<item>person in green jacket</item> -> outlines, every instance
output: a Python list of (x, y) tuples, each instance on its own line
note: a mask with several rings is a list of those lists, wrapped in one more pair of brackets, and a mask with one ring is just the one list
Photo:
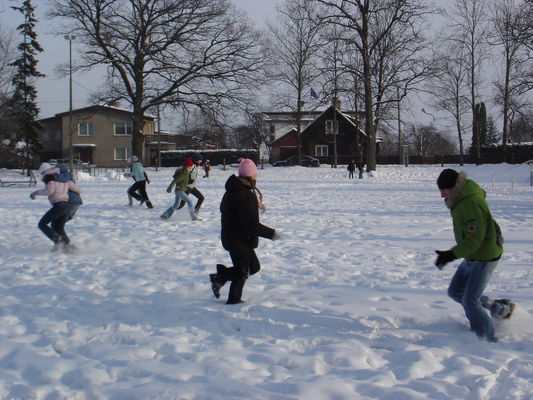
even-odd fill
[(178, 209), (182, 201), (186, 203), (192, 220), (201, 220), (196, 213), (191, 200), (189, 198), (186, 192), (188, 188), (190, 172), (194, 165), (192, 159), (186, 158), (181, 169), (177, 169), (171, 182), (167, 189), (167, 193), (171, 193), (174, 186), (175, 186), (175, 199), (174, 204), (170, 207), (160, 216), (162, 220), (167, 220), (172, 216), (176, 209)]
[(459, 173), (452, 169), (444, 169), (438, 177), (437, 182), (441, 195), (452, 216), (454, 233), (456, 245), (449, 250), (444, 251), (436, 250), (438, 256), (434, 264), (441, 270), (447, 263), (459, 258), (463, 258), (452, 279), (448, 289), (448, 294), (452, 299), (461, 304), (470, 323), (471, 330), (475, 332), (478, 337), (493, 342), (497, 342), (491, 317), (487, 313), (484, 308), (489, 309), (493, 318), (510, 318), (515, 305), (508, 299), (495, 300), (482, 295), (503, 252), (503, 239), (499, 233), (499, 228), (492, 217), (489, 207), (485, 199), (486, 194), (475, 181), (468, 179), (463, 171)]

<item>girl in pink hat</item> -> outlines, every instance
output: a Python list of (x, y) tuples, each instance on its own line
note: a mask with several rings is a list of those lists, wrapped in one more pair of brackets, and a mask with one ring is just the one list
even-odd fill
[(235, 304), (242, 303), (241, 297), (244, 285), (249, 275), (257, 273), (260, 269), (260, 264), (254, 250), (258, 245), (258, 236), (274, 240), (280, 239), (281, 235), (273, 229), (261, 224), (259, 220), (259, 209), (264, 209), (261, 192), (256, 188), (257, 168), (254, 162), (249, 159), (239, 159), (238, 176), (233, 175), (229, 177), (225, 185), (226, 191), (220, 204), (221, 216), (221, 238), (223, 246), (229, 253), (233, 266), (229, 268), (221, 264), (217, 264), (217, 274), (210, 274), (213, 293), (216, 298), (220, 298), (220, 290), (227, 281), (231, 281), (228, 298), (226, 304)]

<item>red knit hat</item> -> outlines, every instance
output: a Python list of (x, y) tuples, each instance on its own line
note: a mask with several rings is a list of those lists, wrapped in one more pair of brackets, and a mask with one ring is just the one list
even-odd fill
[(239, 176), (244, 177), (249, 177), (253, 176), (257, 174), (257, 168), (255, 164), (251, 159), (242, 158), (238, 160), (240, 161), (238, 169)]
[(194, 163), (193, 162), (191, 158), (187, 158), (187, 160), (186, 158), (183, 164), (183, 167), (187, 168), (188, 167), (193, 166)]

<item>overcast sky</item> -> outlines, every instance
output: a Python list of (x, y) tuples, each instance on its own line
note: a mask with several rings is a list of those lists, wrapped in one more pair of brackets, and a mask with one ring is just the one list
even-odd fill
[[(44, 50), (38, 57), (39, 62), (38, 67), (39, 71), (45, 74), (47, 78), (39, 78), (36, 84), (38, 92), (38, 105), (40, 109), (40, 117), (45, 118), (68, 110), (69, 102), (69, 93), (68, 76), (58, 76), (55, 70), (60, 63), (69, 63), (69, 50), (68, 41), (61, 37), (53, 36), (51, 22), (46, 19), (44, 15), (48, 4), (48, 0), (33, 0), (33, 4), (36, 9), (36, 15), (39, 21), (36, 29), (38, 36), (38, 40)], [(89, 105), (88, 99), (91, 92), (102, 83), (102, 71), (96, 71), (92, 73), (74, 74), (73, 79), (73, 108), (80, 108)], [(278, 0), (233, 0), (237, 7), (245, 11), (256, 24), (264, 25), (266, 19), (274, 15), (276, 4), (280, 4)], [(0, 0), (0, 23), (4, 26), (14, 28), (23, 22), (22, 13), (11, 10), (11, 6), (20, 6), (22, 0)], [(76, 43), (73, 43), (73, 65), (78, 54)], [(17, 35), (16, 40), (20, 40)]]

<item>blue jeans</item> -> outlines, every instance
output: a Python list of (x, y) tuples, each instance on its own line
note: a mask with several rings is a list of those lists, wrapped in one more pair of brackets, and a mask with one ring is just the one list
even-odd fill
[(186, 203), (192, 220), (195, 220), (196, 218), (192, 202), (184, 191), (179, 190), (175, 190), (175, 199), (174, 204), (165, 211), (161, 216), (162, 219), (169, 219), (173, 214), (179, 207), (182, 201)]
[(54, 203), (51, 209), (44, 214), (38, 224), (39, 229), (51, 240), (55, 243), (61, 240), (62, 242), (69, 243), (70, 241), (64, 229), (65, 223), (68, 221), (70, 213), (70, 205), (65, 201)]
[(478, 261), (464, 260), (458, 267), (452, 279), (448, 289), (448, 294), (452, 299), (461, 304), (470, 323), (471, 329), (476, 333), (478, 337), (485, 338), (491, 341), (496, 340), (492, 320), (482, 306), (487, 301), (487, 297), (482, 295), (491, 277), (492, 273), (498, 264), (498, 260), (494, 261)]

